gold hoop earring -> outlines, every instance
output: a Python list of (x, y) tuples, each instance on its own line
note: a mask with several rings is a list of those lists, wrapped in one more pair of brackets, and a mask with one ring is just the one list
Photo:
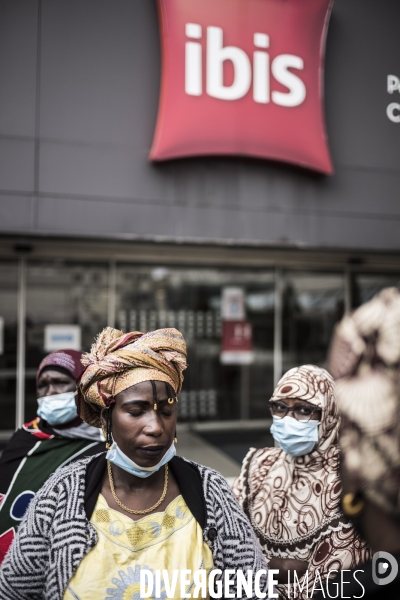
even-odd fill
[(359, 499), (355, 504), (354, 502), (356, 495), (352, 493), (348, 493), (343, 496), (341, 503), (344, 514), (350, 517), (356, 517), (360, 515), (364, 508), (364, 503), (363, 499)]
[(111, 408), (107, 407), (105, 419), (106, 421), (105, 426), (103, 423), (101, 426), (102, 431), (105, 438), (106, 444), (106, 449), (108, 450), (110, 449), (112, 444), (111, 425), (111, 414), (110, 412)]
[(105, 428), (103, 424), (101, 428), (102, 429), (103, 435), (105, 439), (106, 443), (106, 449), (109, 450), (111, 446), (110, 445), (107, 434), (106, 428)]

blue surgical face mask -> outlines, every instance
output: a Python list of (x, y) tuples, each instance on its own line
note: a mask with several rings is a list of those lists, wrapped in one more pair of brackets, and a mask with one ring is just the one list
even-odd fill
[(285, 452), (294, 456), (302, 456), (310, 453), (318, 440), (318, 429), (319, 421), (312, 420), (306, 421), (299, 421), (289, 416), (282, 418), (273, 416), (273, 423), (270, 429), (271, 433), (278, 444)]
[(75, 401), (76, 392), (67, 392), (38, 398), (38, 407), (37, 414), (45, 420), (51, 425), (61, 425), (69, 422), (73, 420), (77, 417), (77, 409)]
[(173, 443), (158, 464), (152, 467), (142, 467), (138, 465), (122, 452), (115, 441), (114, 441), (106, 456), (107, 460), (131, 474), (137, 477), (144, 478), (149, 477), (160, 469), (164, 465), (170, 461), (176, 454), (176, 449), (174, 443)]

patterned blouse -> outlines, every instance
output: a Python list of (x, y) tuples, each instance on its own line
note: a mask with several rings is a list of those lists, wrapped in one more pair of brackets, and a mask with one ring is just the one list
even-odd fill
[(180, 599), (181, 584), (178, 576), (174, 596), (166, 594), (172, 582), (174, 570), (190, 569), (189, 584), (186, 591), (190, 594), (194, 585), (193, 573), (198, 570), (211, 571), (213, 564), (213, 557), (210, 549), (203, 539), (202, 529), (191, 513), (181, 495), (174, 499), (164, 511), (145, 516), (136, 521), (114, 509), (110, 509), (104, 498), (100, 493), (91, 521), (98, 534), (98, 543), (84, 558), (68, 585), (63, 600), (123, 600), (127, 598), (140, 598), (140, 570), (151, 570), (155, 579), (155, 571), (168, 570), (168, 582), (161, 576), (160, 592), (151, 596), (157, 600), (169, 597)]

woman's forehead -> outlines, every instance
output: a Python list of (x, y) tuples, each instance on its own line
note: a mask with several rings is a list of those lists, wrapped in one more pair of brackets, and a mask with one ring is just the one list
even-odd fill
[(288, 406), (292, 406), (296, 404), (304, 404), (312, 406), (318, 408), (320, 407), (312, 403), (301, 398), (274, 398), (269, 401), (277, 402), (281, 402), (287, 404)]
[[(153, 387), (151, 381), (145, 381), (134, 385), (124, 390), (115, 396), (116, 400), (120, 399), (127, 400), (133, 400), (153, 402), (154, 396)], [(165, 382), (161, 381), (154, 381), (156, 392), (158, 399), (161, 399), (161, 395), (167, 396), (167, 391)]]
[(42, 372), (38, 379), (38, 383), (48, 381), (54, 379), (59, 379), (75, 381), (71, 374), (63, 373), (55, 369), (47, 369), (43, 372)]

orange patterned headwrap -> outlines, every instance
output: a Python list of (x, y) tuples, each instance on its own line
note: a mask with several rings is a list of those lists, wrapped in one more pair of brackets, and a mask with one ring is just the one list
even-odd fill
[(183, 371), (186, 367), (186, 344), (181, 333), (173, 328), (156, 330), (145, 334), (138, 332), (125, 333), (107, 326), (99, 335), (92, 347), (90, 353), (85, 354), (82, 359), (82, 364), (86, 367), (79, 384), (80, 392), (78, 402), (79, 414), (84, 421), (96, 427), (101, 427), (100, 415), (101, 409), (110, 406), (117, 394), (134, 385), (145, 381), (156, 380), (163, 381), (170, 384), (176, 394), (181, 391), (183, 380)]

